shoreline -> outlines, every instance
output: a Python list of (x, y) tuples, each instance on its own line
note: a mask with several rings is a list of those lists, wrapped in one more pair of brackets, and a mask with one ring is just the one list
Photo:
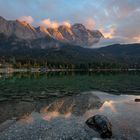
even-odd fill
[(137, 72), (138, 71), (139, 73), (140, 69), (54, 69), (38, 68), (23, 68), (19, 69), (9, 68), (0, 68), (0, 74), (5, 73), (21, 73), (19, 72), (23, 73), (21, 72), (25, 73), (27, 72), (36, 73), (40, 73), (55, 72), (128, 72), (135, 71)]

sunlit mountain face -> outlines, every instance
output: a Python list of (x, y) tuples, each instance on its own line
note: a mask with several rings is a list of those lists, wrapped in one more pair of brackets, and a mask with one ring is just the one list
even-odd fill
[[(5, 36), (6, 37), (15, 37), (19, 40), (23, 40), (27, 42), (30, 42), (36, 40), (44, 40), (43, 44), (42, 42), (40, 42), (41, 46), (41, 48), (47, 48), (47, 46), (49, 43), (48, 39), (49, 40), (53, 40), (51, 41), (56, 42), (68, 43), (74, 45), (78, 45), (82, 47), (90, 47), (95, 44), (96, 44), (101, 40), (99, 39), (104, 38), (103, 34), (98, 30), (90, 30), (86, 28), (83, 24), (78, 24), (71, 25), (66, 22), (62, 23), (62, 25), (60, 25), (56, 23), (47, 23), (49, 21), (44, 21), (48, 24), (48, 28), (43, 25), (38, 27), (34, 27), (25, 21), (19, 20), (7, 20), (2, 17), (0, 17), (0, 34)], [(31, 47), (31, 43), (27, 45)], [(47, 39), (47, 42), (45, 42), (46, 41)]]
[[(52, 28), (55, 30), (61, 25), (65, 26), (65, 27), (69, 28), (76, 23), (83, 24), (87, 29), (94, 30), (98, 30), (102, 33), (105, 38), (102, 39), (96, 47), (104, 46), (112, 44), (121, 43), (140, 43), (140, 30), (139, 26), (140, 20), (138, 17), (140, 16), (140, 4), (139, 0), (131, 1), (133, 0), (125, 0), (121, 1), (109, 0), (108, 1), (102, 0), (98, 1), (94, 0), (85, 0), (83, 1), (79, 0), (75, 1), (73, 0), (69, 1), (63, 0), (38, 0), (36, 3), (32, 0), (28, 1), (24, 1), (12, 0), (14, 1), (6, 0), (0, 0), (0, 10), (1, 16), (9, 20), (14, 20), (18, 19), (20, 21), (25, 21), (35, 27), (42, 26), (48, 28)], [(56, 31), (55, 36), (63, 39), (61, 35)], [(71, 32), (67, 31), (67, 35), (71, 35)], [(92, 46), (90, 43), (90, 46), (94, 47), (96, 46)], [(90, 34), (89, 37), (91, 40)], [(83, 44), (86, 45), (88, 44)]]

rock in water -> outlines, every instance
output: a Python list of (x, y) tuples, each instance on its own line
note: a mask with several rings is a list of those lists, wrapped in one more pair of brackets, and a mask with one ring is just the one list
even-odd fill
[(103, 138), (111, 138), (112, 134), (112, 124), (111, 123), (106, 116), (100, 115), (96, 115), (92, 117), (87, 120), (86, 123), (89, 127), (100, 133), (100, 136)]
[(135, 102), (140, 102), (140, 99), (135, 99)]

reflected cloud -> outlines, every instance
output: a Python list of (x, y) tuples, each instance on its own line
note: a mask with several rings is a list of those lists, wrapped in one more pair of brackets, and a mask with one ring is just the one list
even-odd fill
[(108, 109), (113, 112), (117, 112), (117, 111), (114, 105), (114, 101), (105, 101), (103, 105), (99, 110), (100, 112), (104, 112), (107, 108)]
[(24, 124), (30, 124), (34, 122), (34, 119), (31, 114), (26, 114), (21, 117), (17, 119), (19, 119), (18, 122), (20, 122)]
[(67, 109), (63, 111), (63, 113), (59, 110), (61, 110), (62, 107), (63, 109), (64, 101), (63, 100), (61, 101), (62, 100), (58, 101), (60, 100), (56, 101), (52, 103), (46, 107), (42, 108), (40, 111), (41, 114), (43, 119), (48, 121), (55, 118), (60, 117), (69, 118), (71, 116), (71, 112), (72, 106), (68, 107)]
[[(0, 106), (1, 114), (3, 117), (7, 117), (11, 111), (11, 116), (5, 119), (7, 120), (14, 116), (17, 111), (16, 119), (18, 122), (4, 130), (6, 135), (3, 135), (3, 131), (1, 134), (1, 137), (10, 136), (16, 136), (12, 139), (17, 139), (18, 135), (21, 139), (21, 133), (24, 139), (26, 139), (28, 133), (30, 136), (30, 132), (36, 138), (38, 132), (42, 135), (47, 139), (63, 139), (66, 135), (65, 139), (69, 139), (72, 137), (77, 136), (83, 139), (89, 139), (89, 135), (90, 136), (96, 137), (96, 134), (92, 130), (88, 130), (85, 126), (85, 121), (90, 117), (94, 116), (96, 114), (106, 115), (111, 122), (113, 127), (114, 139), (138, 139), (140, 133), (139, 124), (140, 104), (134, 102), (134, 99), (140, 98), (140, 96), (124, 95), (118, 95), (108, 94), (104, 92), (92, 91), (94, 92), (86, 92), (81, 94), (70, 96), (66, 96), (62, 98), (57, 98), (50, 100), (39, 100), (32, 107), (32, 104), (24, 102), (13, 105), (8, 102)], [(106, 102), (102, 103), (101, 104), (101, 100)], [(88, 137), (82, 137), (86, 135)]]
[(71, 117), (71, 112), (66, 113), (62, 114), (56, 111), (52, 111), (54, 112), (46, 112), (46, 114), (42, 114), (42, 118), (47, 121), (49, 121), (56, 118), (61, 117), (67, 119)]
[(49, 112), (43, 115), (42, 116), (43, 119), (48, 121), (52, 119), (60, 116), (60, 113), (55, 111), (51, 112)]
[(40, 110), (41, 116), (42, 114), (43, 119), (48, 120), (54, 119), (54, 118), (58, 117), (69, 118), (73, 115), (77, 116), (81, 116), (84, 115), (87, 110), (91, 110), (98, 109), (102, 106), (102, 103), (98, 97), (90, 93), (86, 93), (88, 94), (81, 94), (70, 96), (65, 97), (63, 98), (57, 99), (51, 103), (46, 107), (44, 107)]

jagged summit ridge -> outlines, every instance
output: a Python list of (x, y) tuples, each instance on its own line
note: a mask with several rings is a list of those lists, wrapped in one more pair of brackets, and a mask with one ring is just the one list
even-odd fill
[(70, 27), (66, 26), (67, 25), (62, 25), (57, 28), (46, 28), (42, 26), (35, 28), (28, 23), (24, 21), (17, 20), (13, 21), (9, 21), (0, 16), (0, 33), (2, 33), (6, 35), (6, 36), (10, 36), (15, 35), (17, 38), (27, 40), (32, 40), (41, 38), (45, 39), (44, 38), (52, 37), (51, 38), (61, 42), (68, 43), (81, 46), (83, 47), (87, 47), (91, 46), (100, 41), (101, 38), (103, 38), (103, 36), (101, 32), (97, 30), (93, 30), (93, 31), (86, 29), (86, 27), (84, 25), (80, 24), (75, 24)]

